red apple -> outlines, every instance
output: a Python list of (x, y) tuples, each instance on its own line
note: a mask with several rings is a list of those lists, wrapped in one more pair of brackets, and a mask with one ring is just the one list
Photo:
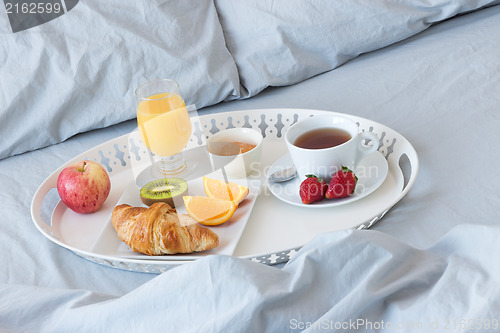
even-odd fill
[(109, 194), (111, 186), (110, 180), (108, 174), (100, 164), (92, 161), (85, 160), (74, 163), (62, 170), (57, 179), (57, 190), (60, 197), (67, 207), (76, 212), (85, 214), (95, 212), (103, 205)]

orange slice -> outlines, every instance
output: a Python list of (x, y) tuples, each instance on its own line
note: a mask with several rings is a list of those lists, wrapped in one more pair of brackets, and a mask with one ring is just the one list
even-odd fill
[(207, 178), (209, 177), (203, 177), (203, 182), (204, 190), (207, 196), (211, 198), (215, 198), (233, 201), (235, 204), (239, 204), (242, 201), (248, 196), (249, 192), (249, 188), (245, 186), (231, 182), (227, 182), (222, 180)]
[(230, 219), (238, 206), (233, 201), (201, 196), (184, 196), (183, 198), (186, 210), (189, 215), (200, 224), (212, 226), (222, 224)]

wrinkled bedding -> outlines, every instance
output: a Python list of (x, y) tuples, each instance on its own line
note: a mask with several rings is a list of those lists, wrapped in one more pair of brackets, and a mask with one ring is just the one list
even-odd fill
[[(483, 327), (479, 331), (498, 331), (500, 311), (500, 270), (497, 264), (486, 272), (482, 269), (491, 265), (489, 253), (500, 249), (496, 239), (500, 233), (499, 226), (479, 227), (465, 224), (456, 227), (429, 249), (419, 250), (377, 231), (343, 231), (319, 236), (300, 250), (298, 254), (281, 270), (246, 260), (226, 257), (213, 257), (168, 271), (140, 287), (121, 297), (82, 290), (50, 290), (27, 286), (0, 289), (1, 296), (8, 299), (17, 299), (14, 307), (0, 307), (5, 318), (18, 318), (18, 313), (45, 314), (39, 320), (25, 324), (11, 319), (12, 323), (36, 332), (40, 324), (54, 332), (85, 332), (112, 329), (129, 331), (180, 332), (261, 332), (314, 331), (371, 332), (375, 331), (402, 332), (458, 331), (464, 327)], [(470, 239), (479, 240), (478, 244), (471, 244)], [(35, 303), (29, 295), (37, 298)]]
[[(225, 45), (234, 81), (218, 76), (199, 78), (207, 85), (205, 93), (216, 100), (191, 102), (201, 105), (199, 114), (266, 108), (309, 108), (342, 112), (371, 119), (395, 129), (411, 142), (419, 155), (420, 167), (417, 182), (407, 195), (371, 230), (346, 230), (319, 235), (308, 243), (285, 265), (268, 266), (235, 257), (213, 256), (172, 269), (160, 275), (123, 271), (90, 262), (46, 239), (35, 228), (30, 216), (30, 202), (37, 188), (51, 172), (75, 156), (99, 144), (136, 129), (132, 108), (110, 120), (91, 125), (85, 122), (90, 115), (79, 120), (61, 119), (72, 133), (42, 123), (33, 107), (17, 104), (24, 113), (21, 122), (15, 122), (7, 92), (8, 81), (2, 79), (0, 89), (1, 121), (0, 200), (2, 208), (0, 223), (0, 249), (3, 267), (0, 271), (0, 332), (137, 331), (196, 332), (290, 332), (309, 331), (372, 332), (377, 331), (400, 332), (497, 332), (500, 318), (500, 275), (498, 259), (500, 231), (498, 214), (500, 207), (498, 167), (500, 159), (492, 144), (499, 141), (500, 74), (500, 6), (496, 5), (436, 23), (411, 37), (394, 39), (391, 45), (374, 51), (366, 49), (360, 55), (331, 71), (326, 68), (340, 65), (333, 62), (291, 84), (268, 81), (262, 71), (239, 64), (244, 59), (233, 54), (222, 15), (216, 22), (222, 22), (212, 33), (226, 40)], [(447, 10), (421, 10), (434, 18), (441, 19), (472, 9), (457, 1), (438, 2)], [(18, 137), (34, 136), (24, 147), (7, 134), (18, 124), (32, 122), (38, 125)], [(41, 85), (30, 85), (31, 79), (23, 72), (15, 83), (26, 79), (20, 86), (38, 96)], [(105, 90), (115, 108), (119, 95), (125, 98), (132, 88), (123, 86), (122, 93)], [(52, 23), (60, 24), (79, 8), (89, 10), (87, 2), (80, 2), (72, 11)], [(217, 1), (204, 7), (208, 12), (222, 9), (228, 2)], [(246, 82), (240, 75), (243, 70), (253, 73)], [(474, 9), (487, 3), (467, 1)], [(59, 102), (52, 101), (64, 114), (72, 108), (60, 108)], [(13, 73), (2, 65), (1, 74)], [(84, 129), (107, 127), (76, 134)], [(95, 99), (97, 90), (87, 88)], [(261, 6), (249, 1), (246, 6)], [(303, 38), (294, 33), (290, 37)]]

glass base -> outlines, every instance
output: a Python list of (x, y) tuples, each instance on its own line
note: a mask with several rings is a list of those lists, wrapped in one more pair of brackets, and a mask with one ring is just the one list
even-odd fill
[(187, 164), (184, 158), (181, 153), (166, 157), (161, 157), (160, 161), (153, 164), (152, 169), (153, 174), (160, 176), (162, 175), (165, 177), (176, 175), (181, 173), (187, 168)]
[(157, 162), (149, 168), (149, 175), (153, 178), (152, 180), (163, 178), (182, 178), (187, 180), (196, 167), (196, 162), (186, 162), (181, 168), (173, 170), (166, 170), (162, 169), (161, 162)]
[(196, 176), (197, 161), (191, 160), (186, 161), (182, 156), (178, 156), (176, 155), (156, 162), (139, 173), (136, 178), (136, 184), (141, 187), (154, 180), (164, 178), (180, 178), (187, 181)]
[(206, 153), (206, 149), (203, 145), (195, 148), (183, 151), (182, 153), (185, 158), (185, 167), (180, 169), (176, 172), (169, 173), (161, 172), (157, 166), (160, 161), (157, 156), (154, 162), (152, 157), (147, 166), (141, 163), (135, 170), (134, 176), (137, 186), (141, 187), (150, 182), (151, 181), (162, 178), (180, 178), (189, 181), (201, 177), (214, 171)]
[(161, 160), (155, 163), (150, 167), (151, 175), (154, 179), (173, 177), (178, 178), (184, 178), (190, 175), (193, 171), (196, 166), (196, 162), (191, 161), (187, 162), (184, 158), (181, 153), (175, 155), (167, 157), (162, 157)]

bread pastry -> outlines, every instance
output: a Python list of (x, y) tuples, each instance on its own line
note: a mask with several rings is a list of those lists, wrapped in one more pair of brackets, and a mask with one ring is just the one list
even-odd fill
[(134, 251), (149, 255), (157, 255), (198, 252), (208, 250), (219, 246), (219, 238), (212, 230), (200, 226), (188, 216), (182, 216), (180, 221), (177, 211), (167, 204), (162, 202), (152, 204), (149, 208), (141, 207), (135, 207), (125, 204), (119, 205), (115, 207), (112, 213), (112, 224), (117, 232), (119, 238), (128, 245)]

